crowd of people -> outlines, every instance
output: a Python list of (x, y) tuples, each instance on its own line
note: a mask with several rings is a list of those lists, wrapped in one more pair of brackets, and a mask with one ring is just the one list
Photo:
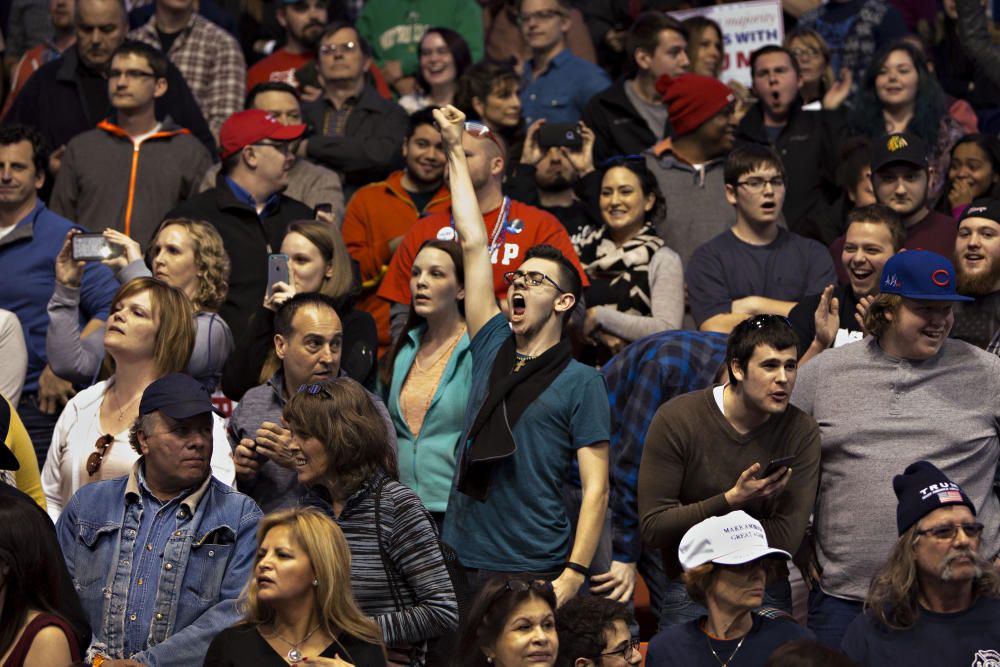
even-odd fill
[[(622, 665), (740, 667), (1000, 664), (1000, 55), (977, 0), (784, 0), (785, 38), (738, 59), (729, 34), (707, 15), (672, 16), (706, 2), (589, 0), (13, 0), (0, 14), (4, 43), (0, 163), (0, 663), (4, 667), (141, 667), (271, 665), (618, 667)], [(748, 64), (749, 86), (733, 79)]]

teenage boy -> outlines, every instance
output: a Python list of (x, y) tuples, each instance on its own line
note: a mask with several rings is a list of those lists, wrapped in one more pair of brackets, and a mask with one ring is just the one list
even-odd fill
[(777, 226), (785, 193), (785, 170), (777, 154), (769, 147), (749, 145), (735, 150), (728, 157), (724, 166), (725, 198), (736, 210), (736, 222), (731, 228), (695, 250), (687, 266), (686, 277), (691, 312), (700, 330), (727, 333), (737, 324), (753, 314), (774, 314), (787, 316), (796, 303), (809, 294), (819, 293), (836, 278), (827, 249), (817, 242), (787, 231)]
[[(464, 115), (453, 106), (434, 111), (446, 149), (456, 230), (461, 238), (465, 265), (466, 316), (473, 360), (473, 377), (465, 434), (459, 444), (460, 461), (444, 525), (444, 538), (454, 546), (475, 590), (494, 573), (526, 573), (552, 580), (559, 605), (575, 595), (586, 578), (603, 526), (608, 499), (608, 466), (609, 410), (605, 382), (598, 372), (573, 360), (569, 341), (563, 337), (564, 326), (580, 295), (581, 283), (576, 268), (561, 252), (547, 245), (530, 248), (519, 270), (507, 273), (509, 322), (495, 302), (487, 233), (466, 161)], [(578, 466), (583, 493), (574, 537), (563, 491), (573, 474), (574, 461)], [(479, 136), (471, 139), (484, 145), (492, 140)]]

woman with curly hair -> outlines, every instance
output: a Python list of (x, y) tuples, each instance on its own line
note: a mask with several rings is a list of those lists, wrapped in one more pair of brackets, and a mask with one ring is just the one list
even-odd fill
[[(227, 324), (216, 312), (224, 300), (228, 289), (230, 261), (218, 232), (209, 223), (181, 218), (165, 219), (157, 228), (148, 252), (148, 266), (144, 260), (140, 245), (125, 234), (108, 228), (102, 234), (113, 245), (122, 248), (121, 254), (102, 262), (113, 270), (122, 284), (139, 277), (153, 277), (181, 290), (193, 305), (196, 328), (195, 345), (185, 372), (201, 382), (211, 393), (218, 384), (224, 363), (233, 349), (233, 336)], [(105, 356), (102, 335), (90, 335), (81, 339), (79, 327), (79, 289), (69, 288), (58, 281), (48, 307), (50, 318), (46, 341), (50, 367), (57, 375), (78, 384), (89, 385), (96, 379)], [(68, 240), (58, 261), (71, 262)]]
[(853, 132), (874, 139), (893, 133), (909, 132), (923, 139), (930, 148), (929, 162), (935, 174), (928, 197), (928, 205), (933, 208), (943, 192), (952, 147), (964, 133), (960, 124), (948, 114), (948, 109), (943, 89), (929, 70), (923, 52), (909, 41), (898, 41), (878, 55), (866, 74), (849, 120)]
[(208, 647), (204, 667), (236, 667), (246, 665), (277, 667), (307, 661), (311, 664), (353, 665), (379, 667), (387, 663), (379, 627), (361, 611), (351, 592), (351, 556), (344, 535), (334, 522), (316, 510), (297, 508), (266, 515), (260, 522), (257, 531), (259, 545), (252, 574), (238, 603), (243, 613), (243, 621), (217, 635)]

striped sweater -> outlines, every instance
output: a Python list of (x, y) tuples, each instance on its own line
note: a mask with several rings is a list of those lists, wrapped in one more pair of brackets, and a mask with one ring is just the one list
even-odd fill
[[(302, 502), (321, 509), (335, 520), (343, 532), (351, 552), (351, 577), (353, 593), (361, 609), (379, 624), (386, 646), (418, 644), (456, 628), (458, 623), (458, 606), (454, 589), (442, 556), (436, 528), (429, 514), (413, 490), (391, 479), (384, 484), (380, 499), (380, 535), (376, 534), (375, 493), (385, 474), (381, 470), (365, 482), (347, 500), (339, 517), (334, 515), (331, 505), (313, 491)], [(388, 558), (387, 565), (392, 572), (393, 586), (404, 600), (404, 609), (400, 610), (395, 603), (377, 542), (379, 538)]]

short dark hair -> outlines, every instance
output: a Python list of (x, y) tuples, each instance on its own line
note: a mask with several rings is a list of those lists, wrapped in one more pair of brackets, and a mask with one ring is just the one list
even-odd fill
[(723, 173), (725, 184), (736, 187), (738, 180), (746, 174), (764, 167), (774, 167), (783, 178), (785, 174), (785, 170), (780, 158), (772, 147), (758, 144), (747, 144), (731, 151), (725, 160)]
[(906, 230), (898, 214), (888, 206), (876, 203), (871, 205), (852, 209), (847, 215), (845, 231), (855, 222), (881, 224), (887, 227), (890, 234), (892, 247), (895, 252), (899, 252), (906, 243)]
[(168, 72), (168, 60), (162, 51), (143, 42), (132, 40), (125, 40), (112, 54), (112, 59), (117, 56), (132, 55), (145, 58), (153, 73), (157, 79), (166, 79)]
[(733, 363), (738, 362), (740, 367), (745, 372), (756, 348), (760, 345), (768, 345), (778, 350), (798, 347), (798, 337), (785, 317), (774, 315), (755, 315), (738, 324), (731, 333), (728, 340), (726, 352), (726, 364), (730, 383), (734, 385), (738, 383), (733, 371)]
[(410, 115), (407, 129), (405, 139), (409, 140), (420, 126), (429, 125), (437, 130), (436, 122), (433, 115), (433, 107), (427, 107), (417, 111)]
[(257, 96), (267, 92), (277, 92), (286, 93), (292, 95), (297, 101), (301, 102), (301, 98), (296, 88), (287, 83), (280, 81), (266, 81), (256, 85), (247, 93), (244, 103), (244, 109), (253, 109)]
[(319, 39), (319, 43), (342, 29), (351, 29), (356, 33), (363, 57), (372, 57), (372, 52), (371, 45), (360, 32), (354, 24), (348, 21), (335, 21), (327, 25)]
[(510, 614), (521, 604), (533, 598), (542, 599), (555, 613), (556, 607), (556, 599), (551, 586), (544, 586), (524, 576), (516, 576), (493, 575), (482, 587), (471, 604), (469, 611), (465, 616), (460, 630), (456, 664), (462, 667), (489, 667), (490, 663), (482, 651), (483, 647), (493, 644), (499, 637)]
[(858, 183), (866, 169), (870, 169), (871, 161), (871, 150), (869, 140), (863, 137), (856, 137), (845, 141), (841, 149), (835, 176), (836, 184), (843, 190), (853, 189)]
[(47, 141), (41, 133), (33, 127), (19, 124), (13, 124), (0, 127), (0, 146), (8, 146), (26, 141), (32, 145), (32, 160), (37, 174), (45, 174), (48, 164), (49, 149)]
[(559, 655), (556, 662), (556, 667), (572, 667), (577, 659), (584, 658), (600, 664), (600, 657), (606, 646), (605, 632), (612, 629), (615, 621), (623, 621), (627, 627), (633, 623), (633, 616), (626, 605), (608, 598), (596, 595), (572, 598), (556, 611), (556, 625), (559, 641)]
[(625, 41), (625, 52), (628, 56), (626, 65), (632, 74), (639, 70), (635, 60), (635, 53), (639, 48), (651, 55), (658, 46), (660, 33), (665, 30), (672, 30), (683, 36), (687, 41), (689, 33), (687, 29), (680, 21), (660, 11), (645, 11), (638, 15), (628, 30)]
[(304, 307), (311, 306), (322, 308), (328, 308), (337, 313), (334, 299), (319, 292), (310, 292), (308, 293), (299, 293), (285, 302), (278, 310), (275, 316), (274, 325), (275, 333), (287, 338), (291, 336), (293, 329), (292, 323), (297, 312)]
[(602, 183), (605, 175), (613, 168), (624, 168), (634, 173), (639, 181), (643, 196), (654, 195), (654, 205), (647, 215), (647, 221), (658, 221), (662, 219), (665, 213), (666, 203), (655, 176), (648, 167), (644, 158), (638, 160), (628, 156), (608, 158), (602, 165)]
[(560, 250), (548, 244), (540, 244), (530, 247), (525, 255), (525, 260), (536, 258), (552, 261), (559, 265), (560, 275), (558, 281), (561, 287), (573, 296), (579, 302), (582, 289), (582, 280), (579, 272), (569, 258)]
[(801, 67), (797, 60), (788, 48), (778, 45), (770, 44), (762, 47), (752, 52), (750, 58), (751, 75), (755, 75), (755, 65), (758, 58), (762, 56), (777, 53), (783, 53), (788, 57), (797, 77), (801, 77)]
[[(430, 33), (436, 33), (440, 35), (451, 54), (454, 63), (456, 79), (462, 75), (473, 63), (470, 49), (466, 41), (461, 34), (447, 27), (438, 26), (427, 29), (419, 43), (417, 56), (419, 63), (420, 51), (424, 40)], [(416, 82), (421, 89), (429, 92), (430, 86), (423, 76), (422, 69), (418, 66), (416, 74)]]

